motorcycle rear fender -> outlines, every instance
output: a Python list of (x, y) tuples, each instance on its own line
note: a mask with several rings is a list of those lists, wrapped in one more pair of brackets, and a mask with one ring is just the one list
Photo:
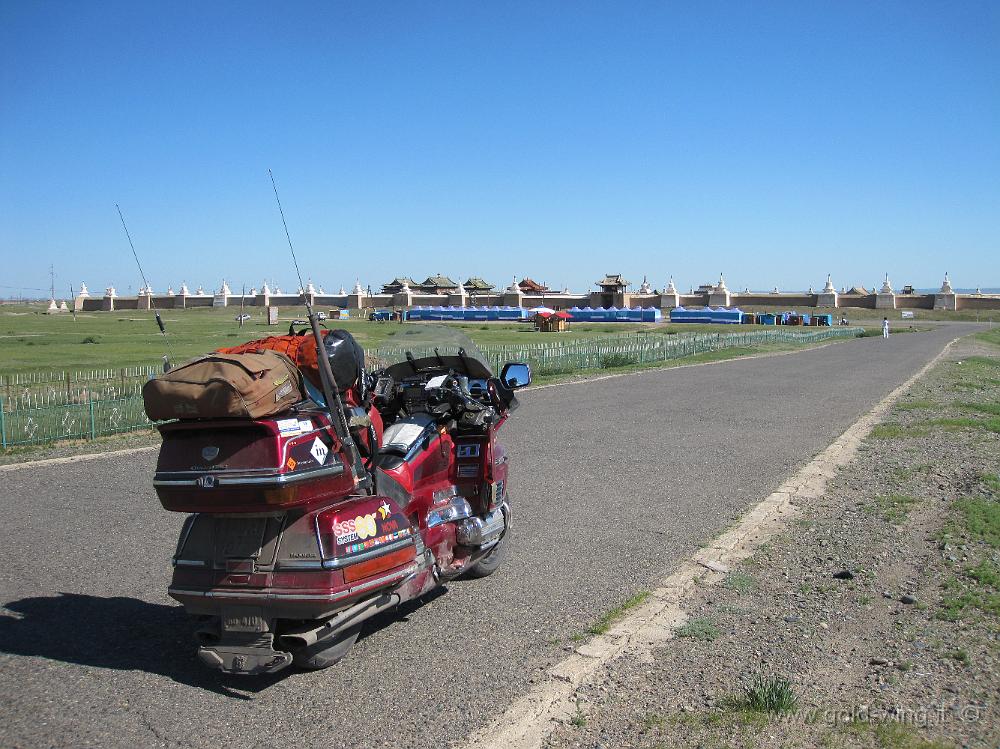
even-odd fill
[(414, 531), (398, 506), (389, 497), (363, 496), (304, 511), (273, 514), (236, 515), (203, 513), (188, 517), (177, 546), (170, 594), (192, 613), (218, 615), (224, 607), (237, 605), (263, 608), (267, 617), (313, 619), (331, 615), (377, 591), (397, 586), (417, 570)]

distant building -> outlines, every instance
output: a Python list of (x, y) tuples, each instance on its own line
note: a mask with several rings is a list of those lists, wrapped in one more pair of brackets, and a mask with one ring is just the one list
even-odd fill
[(621, 274), (606, 274), (604, 278), (596, 282), (596, 285), (600, 287), (600, 292), (595, 304), (591, 306), (599, 306), (607, 308), (614, 306), (625, 306), (627, 289), (630, 284)]
[(382, 290), (382, 294), (398, 294), (405, 285), (411, 289), (415, 289), (419, 286), (414, 280), (408, 277), (398, 277), (383, 285)]
[(446, 294), (455, 293), (458, 289), (458, 284), (446, 276), (438, 275), (429, 276), (424, 282), (418, 285), (419, 290), (428, 294)]
[(529, 278), (524, 278), (517, 284), (522, 293), (531, 294), (546, 293), (550, 291), (549, 287), (539, 283)]
[(476, 294), (489, 293), (496, 289), (494, 285), (489, 283), (480, 277), (471, 277), (466, 281), (464, 285), (466, 289), (470, 294), (474, 293)]

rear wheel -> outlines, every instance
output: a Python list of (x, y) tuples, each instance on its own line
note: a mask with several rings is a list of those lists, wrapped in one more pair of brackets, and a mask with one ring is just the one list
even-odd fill
[(361, 630), (361, 625), (359, 624), (335, 635), (331, 638), (323, 640), (312, 645), (292, 650), (294, 665), (307, 670), (317, 670), (329, 667), (343, 659), (357, 640)]
[(470, 568), (463, 576), (468, 579), (474, 579), (483, 578), (492, 574), (499, 568), (507, 554), (507, 546), (511, 525), (511, 517), (509, 505), (504, 504), (501, 509), (504, 519), (504, 530), (499, 540), (487, 554)]

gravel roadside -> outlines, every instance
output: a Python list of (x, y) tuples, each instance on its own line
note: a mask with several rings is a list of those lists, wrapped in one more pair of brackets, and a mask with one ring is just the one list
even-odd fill
[(855, 460), (831, 481), (824, 496), (800, 508), (788, 527), (715, 586), (699, 586), (674, 637), (652, 652), (620, 659), (596, 682), (580, 690), (577, 713), (554, 730), (546, 746), (587, 748), (729, 746), (739, 747), (816, 746), (904, 747), (997, 746), (1000, 739), (1000, 405), (1000, 347), (981, 339), (965, 338), (910, 391), (868, 439)]

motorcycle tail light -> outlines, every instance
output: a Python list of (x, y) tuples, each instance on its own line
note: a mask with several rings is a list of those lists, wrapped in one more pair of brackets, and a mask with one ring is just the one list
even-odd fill
[(346, 566), (343, 571), (345, 582), (349, 583), (357, 581), (411, 562), (415, 556), (414, 548), (410, 546), (373, 559)]
[(299, 488), (296, 484), (273, 489), (267, 489), (262, 492), (264, 500), (266, 504), (279, 506), (289, 504), (293, 504), (297, 501)]

